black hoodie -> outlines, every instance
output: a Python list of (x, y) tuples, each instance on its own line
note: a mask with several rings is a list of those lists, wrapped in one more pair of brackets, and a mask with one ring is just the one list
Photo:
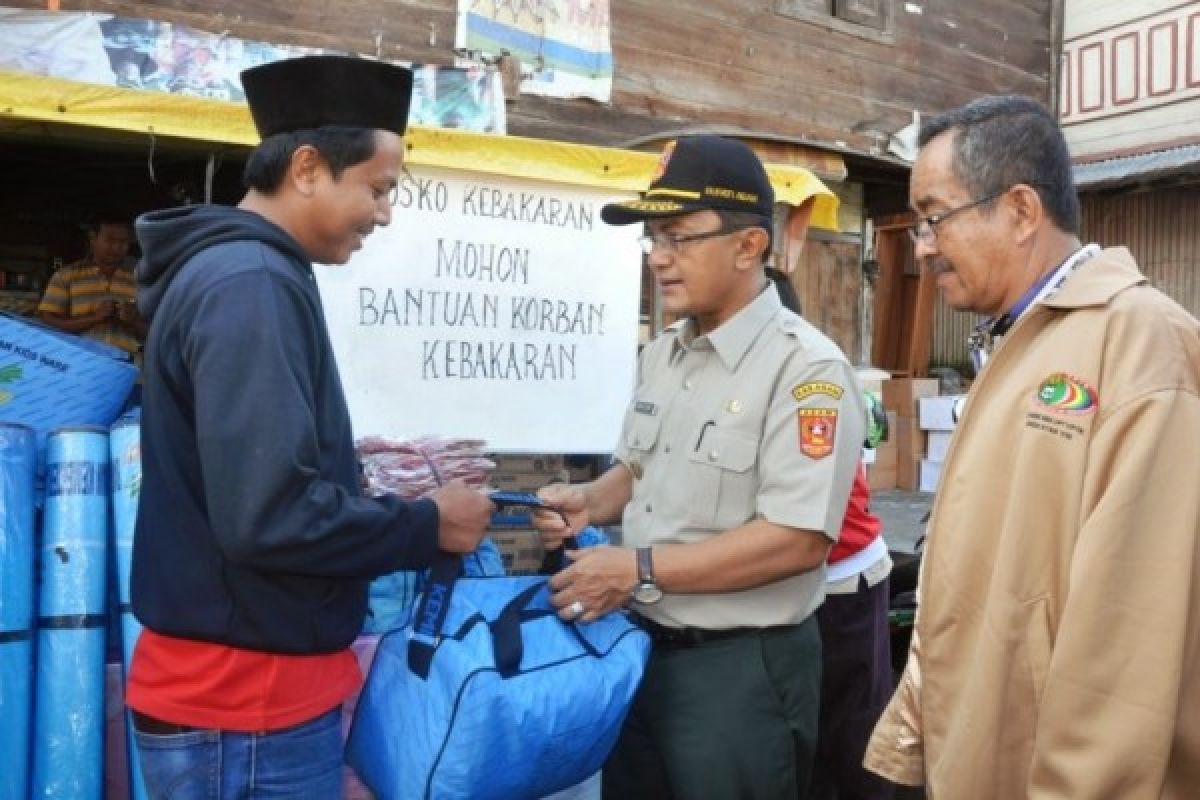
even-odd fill
[(350, 645), (364, 620), (368, 579), (397, 570), (426, 566), (436, 553), (438, 518), (433, 502), (361, 497), (350, 421), (310, 262), (296, 240), (260, 215), (230, 207), (199, 206), (145, 214), (135, 226), (144, 257), (137, 269), (139, 310), (151, 322), (145, 350), (142, 438), (143, 477), (134, 547), (131, 583), (133, 610), (144, 626), (163, 634), (266, 652), (304, 654), (335, 652)]

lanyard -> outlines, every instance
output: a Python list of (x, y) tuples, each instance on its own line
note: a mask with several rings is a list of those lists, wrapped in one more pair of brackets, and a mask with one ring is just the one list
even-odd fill
[(1100, 245), (1093, 243), (1080, 248), (1055, 269), (1040, 279), (1024, 293), (1020, 299), (1006, 312), (997, 317), (983, 318), (968, 337), (968, 347), (976, 376), (986, 364), (996, 339), (1006, 334), (1019, 317), (1033, 305), (1048, 298), (1058, 291), (1066, 280), (1082, 263), (1101, 252)]

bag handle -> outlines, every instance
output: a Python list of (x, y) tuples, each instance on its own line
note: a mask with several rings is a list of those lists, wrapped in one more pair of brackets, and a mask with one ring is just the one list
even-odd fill
[(521, 632), (524, 611), (529, 603), (547, 584), (543, 581), (539, 581), (516, 595), (502, 610), (495, 620), (489, 624), (492, 636), (494, 660), (499, 674), (504, 678), (510, 678), (518, 672), (523, 655), (523, 644)]
[(443, 626), (449, 609), (450, 599), (457, 579), (462, 570), (463, 564), (461, 556), (439, 550), (432, 565), (418, 605), (408, 648), (408, 668), (423, 680), (428, 678), (434, 653), (441, 639)]
[[(440, 550), (431, 567), (418, 604), (408, 647), (408, 668), (423, 680), (428, 678), (434, 654), (441, 640), (453, 590), (463, 567), (463, 558)], [(523, 655), (523, 646), (521, 634), (522, 613), (536, 594), (546, 585), (546, 581), (539, 581), (516, 595), (489, 626), (492, 634), (495, 663), (502, 677), (509, 678), (518, 672)]]

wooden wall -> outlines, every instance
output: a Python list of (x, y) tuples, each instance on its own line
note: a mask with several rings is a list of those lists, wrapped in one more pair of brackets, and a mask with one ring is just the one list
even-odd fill
[(1180, 3), (1175, 0), (1066, 0), (1059, 103), (1063, 129), (1076, 161), (1093, 161), (1200, 141), (1200, 37), (1200, 2)]
[(1085, 241), (1095, 241), (1108, 246), (1127, 246), (1150, 282), (1196, 316), (1200, 316), (1200, 185), (1164, 186), (1082, 194), (1082, 236)]
[[(510, 105), (510, 133), (579, 142), (621, 145), (637, 138), (703, 125), (722, 125), (869, 154), (887, 141), (882, 131), (895, 131), (910, 121), (912, 109), (935, 113), (985, 93), (1018, 92), (1049, 100), (1052, 59), (1050, 0), (857, 0), (853, 8), (890, 7), (889, 31), (844, 22), (818, 9), (833, 6), (834, 0), (610, 0), (616, 77), (611, 105), (521, 96)], [(246, 38), (343, 49), (426, 63), (453, 62), (454, 0), (60, 0), (62, 10), (91, 10), (170, 21)], [(46, 8), (39, 0), (7, 0), (7, 5)], [(794, 8), (810, 8), (796, 17)]]

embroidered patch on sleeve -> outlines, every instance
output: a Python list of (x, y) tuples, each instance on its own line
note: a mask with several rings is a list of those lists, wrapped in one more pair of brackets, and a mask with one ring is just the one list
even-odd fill
[(819, 409), (798, 409), (799, 439), (800, 450), (806, 455), (814, 459), (824, 458), (833, 452), (838, 414), (838, 409), (823, 408)]
[(794, 386), (791, 391), (792, 396), (799, 403), (814, 395), (823, 395), (839, 401), (844, 393), (843, 387), (837, 384), (829, 382), (809, 382)]
[(1060, 371), (1049, 376), (1039, 386), (1036, 397), (1037, 404), (1048, 410), (1071, 414), (1086, 414), (1094, 412), (1097, 408), (1099, 399), (1096, 390), (1086, 382)]

